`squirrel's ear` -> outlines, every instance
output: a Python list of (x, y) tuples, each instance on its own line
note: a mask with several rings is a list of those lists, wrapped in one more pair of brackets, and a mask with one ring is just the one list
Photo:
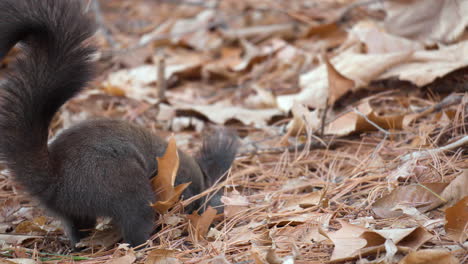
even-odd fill
[(240, 142), (236, 132), (228, 129), (217, 129), (214, 133), (204, 136), (203, 144), (196, 156), (197, 161), (204, 174), (208, 186), (212, 186), (231, 166), (232, 163), (235, 158), (237, 151), (240, 145)]

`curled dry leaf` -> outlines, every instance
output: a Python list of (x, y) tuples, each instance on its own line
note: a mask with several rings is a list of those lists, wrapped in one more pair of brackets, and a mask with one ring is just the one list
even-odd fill
[(329, 60), (327, 56), (324, 56), (324, 60), (326, 65), (327, 72), (328, 86), (328, 104), (333, 106), (336, 101), (348, 92), (352, 90), (355, 86), (355, 82), (352, 80), (346, 77), (336, 70), (336, 69), (333, 65)]
[(210, 206), (200, 215), (196, 211), (194, 212), (190, 215), (188, 217), (193, 228), (194, 229), (191, 229), (194, 233), (192, 237), (194, 237), (198, 239), (205, 237), (205, 236), (208, 232), (209, 228), (217, 214), (217, 210)]
[(348, 135), (354, 133), (366, 132), (371, 131), (376, 131), (378, 128), (372, 124), (367, 121), (366, 118), (381, 128), (387, 130), (395, 129), (398, 130), (402, 129), (404, 117), (403, 115), (381, 116), (377, 114), (371, 106), (367, 100), (361, 104), (357, 108), (357, 112), (350, 112), (343, 115), (338, 118), (332, 122), (326, 127), (325, 132), (327, 134), (342, 136)]
[(428, 249), (412, 252), (411, 252), (400, 261), (399, 264), (423, 264), (427, 263), (436, 264), (458, 264), (460, 263), (457, 258), (454, 257), (450, 252), (446, 250), (436, 249)]
[(342, 228), (335, 232), (327, 234), (335, 245), (335, 247), (332, 254), (331, 261), (339, 261), (353, 259), (360, 256), (376, 252), (385, 250), (385, 241), (391, 239), (397, 247), (405, 247), (414, 250), (418, 249), (423, 244), (433, 237), (428, 231), (421, 227), (404, 229), (399, 229), (377, 230), (373, 231), (363, 227), (349, 224), (343, 221), (340, 221)]
[(156, 210), (160, 213), (164, 213), (176, 203), (179, 201), (180, 196), (190, 183), (185, 183), (174, 187), (175, 180), (179, 166), (179, 158), (175, 138), (171, 137), (168, 142), (166, 151), (162, 157), (157, 157), (158, 167), (158, 173), (152, 180), (153, 189), (155, 192), (158, 201), (151, 205)]
[[(359, 88), (365, 86), (371, 81), (377, 79), (383, 73), (394, 66), (406, 61), (411, 52), (405, 52), (382, 54), (360, 54), (351, 49), (336, 56), (330, 60), (336, 70), (346, 78), (354, 81), (355, 88)], [(329, 89), (329, 85), (326, 64), (324, 63), (311, 71), (301, 75), (299, 80), (301, 89), (299, 93), (295, 94), (278, 96), (277, 101), (278, 107), (284, 111), (289, 111), (295, 102), (302, 103), (309, 107), (318, 108), (324, 108)]]
[(393, 218), (402, 215), (402, 211), (396, 211), (393, 209), (399, 205), (403, 205), (415, 207), (421, 212), (426, 212), (444, 203), (440, 195), (445, 188), (447, 187), (448, 183), (423, 183), (423, 184), (403, 186), (397, 188), (387, 195), (379, 199), (373, 204), (372, 209), (377, 216), (381, 218)]
[(311, 111), (303, 104), (297, 103), (293, 105), (292, 110), (293, 119), (292, 119), (287, 128), (288, 130), (285, 136), (285, 139), (282, 139), (282, 142), (286, 140), (289, 136), (294, 136), (298, 135), (304, 131), (316, 131), (319, 129), (321, 121), (318, 115), (318, 110)]
[(466, 196), (452, 207), (446, 209), (446, 217), (445, 215), (446, 220), (445, 229), (449, 237), (456, 242), (463, 243), (468, 237), (468, 196)]

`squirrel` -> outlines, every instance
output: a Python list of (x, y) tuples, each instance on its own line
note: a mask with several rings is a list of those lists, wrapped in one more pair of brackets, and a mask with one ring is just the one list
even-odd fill
[[(151, 235), (156, 214), (150, 205), (158, 199), (149, 182), (158, 170), (155, 157), (162, 156), (167, 146), (166, 141), (145, 129), (121, 120), (88, 120), (66, 129), (48, 143), (50, 122), (62, 105), (82, 90), (95, 75), (95, 64), (91, 59), (98, 49), (88, 41), (95, 33), (95, 25), (92, 19), (85, 15), (80, 0), (0, 0), (0, 61), (18, 42), (23, 51), (0, 83), (0, 159), (11, 172), (14, 180), (24, 187), (26, 191), (63, 223), (65, 231), (73, 248), (78, 241), (89, 233), (82, 230), (94, 228), (97, 216), (111, 217), (121, 230), (123, 241), (133, 246), (144, 243)], [(223, 130), (205, 138), (199, 151), (193, 158), (178, 149), (180, 164), (175, 183), (192, 182), (182, 195), (187, 198), (204, 191), (225, 174), (235, 158), (240, 143), (234, 132)], [(219, 194), (209, 204), (219, 204)]]

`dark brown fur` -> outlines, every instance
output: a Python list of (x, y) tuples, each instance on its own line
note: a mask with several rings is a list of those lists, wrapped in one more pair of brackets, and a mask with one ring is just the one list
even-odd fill
[[(150, 184), (150, 179), (158, 169), (154, 158), (163, 154), (167, 146), (165, 141), (142, 128), (117, 120), (101, 120), (87, 121), (72, 127), (59, 134), (51, 143), (47, 142), (49, 125), (54, 115), (63, 104), (80, 91), (93, 76), (94, 65), (89, 59), (97, 49), (83, 43), (94, 34), (94, 25), (82, 12), (82, 7), (79, 0), (0, 0), (0, 60), (18, 42), (22, 44), (24, 55), (18, 59), (11, 73), (0, 81), (0, 156), (12, 172), (16, 180), (21, 184), (49, 210), (62, 220), (73, 245), (86, 234), (80, 230), (94, 227), (97, 216), (111, 216), (121, 229), (125, 241), (134, 246), (146, 241), (152, 232), (155, 213), (148, 204), (155, 201), (155, 196)], [(222, 131), (206, 139), (195, 159), (180, 151), (180, 167), (175, 184), (191, 181), (192, 185), (183, 193), (186, 198), (199, 193), (209, 187), (229, 169), (238, 148), (238, 142), (234, 134)], [(219, 205), (219, 193), (209, 204)], [(196, 209), (200, 201), (191, 206)]]

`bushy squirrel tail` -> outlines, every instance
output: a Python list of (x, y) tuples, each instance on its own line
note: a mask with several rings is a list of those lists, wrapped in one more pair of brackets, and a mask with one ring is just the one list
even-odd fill
[(0, 59), (2, 59), (15, 44), (20, 43), (22, 48), (22, 53), (14, 64), (12, 69), (0, 83), (0, 158), (9, 168), (17, 180), (33, 193), (41, 192), (54, 178), (53, 165), (50, 160), (47, 147), (49, 125), (54, 115), (63, 104), (80, 91), (93, 76), (94, 68), (90, 58), (97, 50), (86, 42), (95, 32), (93, 21), (83, 14), (82, 1), (76, 0), (0, 0)]
[(234, 132), (226, 129), (222, 129), (204, 138), (202, 147), (196, 156), (196, 159), (205, 177), (205, 181), (209, 187), (218, 181), (226, 172), (231, 166), (234, 160), (240, 144), (237, 134)]

